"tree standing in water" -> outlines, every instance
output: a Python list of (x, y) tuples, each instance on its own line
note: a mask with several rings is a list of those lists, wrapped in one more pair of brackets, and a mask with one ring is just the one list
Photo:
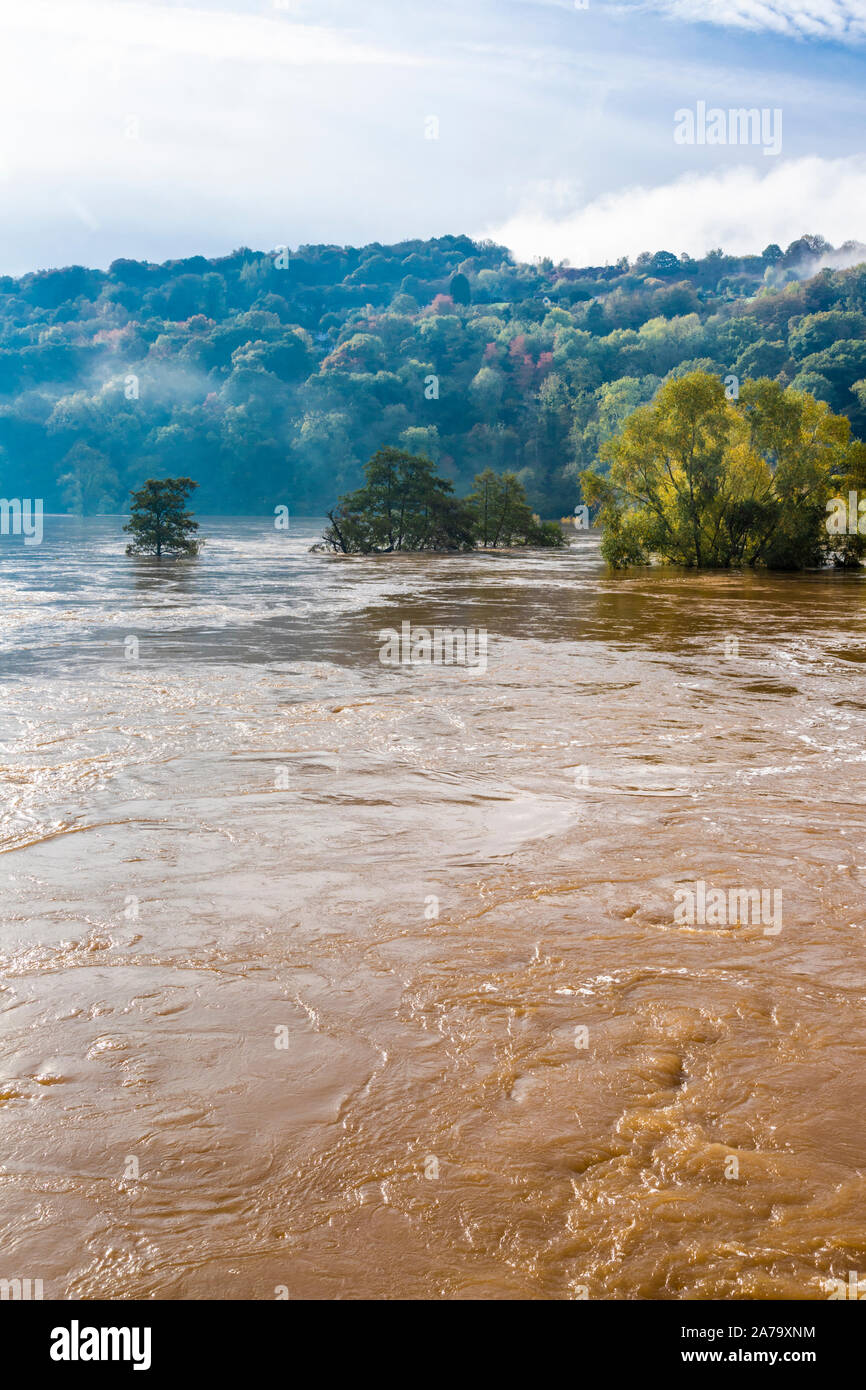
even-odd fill
[(127, 555), (184, 556), (197, 555), (200, 543), (194, 537), (199, 525), (185, 506), (188, 496), (199, 484), (187, 477), (157, 480), (148, 479), (140, 489), (131, 491), (132, 501), (130, 519), (122, 528), (134, 537), (126, 549)]
[(524, 487), (514, 472), (497, 473), (488, 467), (475, 477), (475, 490), (466, 501), (473, 520), (476, 543), (485, 548), (511, 547), (515, 545), (542, 546), (563, 546), (562, 529), (555, 523), (544, 523), (532, 513)]
[(386, 447), (378, 450), (366, 465), (364, 486), (341, 498), (336, 508), (328, 513), (330, 523), (323, 538), (328, 548), (345, 553), (390, 553), (398, 551), (441, 550), (470, 550), (473, 546), (472, 520), (464, 502), (454, 497), (452, 482), (438, 476), (433, 460), (392, 447)]
[(864, 546), (860, 536), (838, 535), (828, 524), (827, 512), (833, 500), (861, 489), (866, 475), (866, 443), (851, 439), (849, 418), (832, 413), (826, 402), (767, 378), (743, 381), (733, 401), (719, 378), (701, 370), (665, 381), (650, 404), (635, 409), (616, 434), (603, 445), (599, 457), (610, 464), (607, 476), (588, 469), (580, 474), (585, 502), (600, 506), (603, 557), (615, 568), (646, 564), (653, 558), (698, 569), (752, 566), (792, 570), (832, 563), (846, 566), (858, 564)]
[(331, 524), (322, 537), (327, 548), (346, 554), (381, 554), (399, 551), (469, 551), (478, 546), (563, 546), (562, 529), (555, 523), (543, 523), (531, 512), (522, 483), (514, 473), (499, 475), (488, 469), (475, 478), (476, 491), (468, 499), (455, 498), (451, 482), (437, 475), (433, 460), (391, 447), (379, 449), (365, 467), (366, 484), (341, 499), (328, 515)]

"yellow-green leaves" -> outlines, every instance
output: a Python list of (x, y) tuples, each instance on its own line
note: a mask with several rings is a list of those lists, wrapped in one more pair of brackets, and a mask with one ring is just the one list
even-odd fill
[(582, 474), (586, 500), (601, 507), (599, 518), (605, 529), (602, 552), (614, 566), (657, 558), (699, 568), (762, 563), (789, 569), (819, 562), (829, 553), (824, 517), (826, 501), (841, 478), (866, 476), (866, 450), (849, 442), (850, 422), (810, 395), (786, 389), (770, 378), (744, 382), (736, 400), (728, 399), (721, 379), (697, 370), (663, 384), (652, 403), (633, 411), (618, 434), (601, 447), (600, 458), (610, 466), (606, 480), (593, 473)]

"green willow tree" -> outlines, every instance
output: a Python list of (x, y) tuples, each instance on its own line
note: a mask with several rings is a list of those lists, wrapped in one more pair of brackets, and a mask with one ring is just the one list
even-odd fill
[(598, 508), (603, 529), (602, 554), (614, 568), (647, 563), (651, 557), (694, 568), (764, 565), (775, 569), (796, 569), (830, 560), (849, 564), (854, 545), (831, 536), (826, 525), (828, 500), (842, 487), (866, 480), (866, 450), (860, 441), (851, 441), (849, 419), (832, 413), (826, 403), (766, 378), (742, 383), (738, 401), (727, 400), (722, 380), (700, 370), (664, 383), (652, 403), (633, 411), (618, 434), (603, 445), (599, 457), (610, 465), (607, 477), (589, 469), (580, 474), (585, 501)]
[(133, 490), (130, 519), (122, 528), (134, 538), (125, 550), (128, 555), (191, 556), (198, 553), (200, 542), (194, 537), (199, 525), (185, 506), (188, 497), (199, 484), (186, 477), (158, 480), (148, 479), (140, 489)]

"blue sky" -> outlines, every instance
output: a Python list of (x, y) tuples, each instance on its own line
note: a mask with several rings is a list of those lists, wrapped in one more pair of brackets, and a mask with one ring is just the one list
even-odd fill
[[(0, 271), (6, 273), (75, 262), (105, 266), (118, 255), (156, 259), (312, 242), (363, 243), (460, 232), (502, 240), (523, 258), (548, 254), (583, 265), (662, 248), (697, 255), (718, 244), (731, 251), (760, 250), (771, 239), (784, 245), (806, 230), (836, 241), (866, 236), (866, 0), (655, 0), (589, 0), (586, 9), (570, 0), (364, 0), (210, 0), (206, 5), (159, 0), (6, 0), (0, 53)], [(673, 138), (675, 112), (700, 102), (711, 108), (756, 107), (782, 111), (782, 151), (775, 156), (751, 145), (678, 145)]]

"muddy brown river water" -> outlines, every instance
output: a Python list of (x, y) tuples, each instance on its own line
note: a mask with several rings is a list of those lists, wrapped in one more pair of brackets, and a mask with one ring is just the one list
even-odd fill
[[(46, 1298), (826, 1299), (832, 1280), (866, 1268), (866, 576), (607, 573), (589, 536), (565, 554), (341, 560), (307, 553), (317, 527), (300, 521), (287, 536), (254, 519), (206, 521), (210, 543), (197, 562), (161, 565), (124, 558), (118, 520), (46, 519), (44, 544), (0, 543), (0, 757), (4, 806), (0, 826), (0, 1278), (42, 1278)], [(488, 668), (381, 665), (379, 633), (402, 623), (487, 629)], [(707, 894), (726, 904), (735, 888), (750, 911), (703, 910)], [(779, 915), (758, 913), (761, 892)]]

